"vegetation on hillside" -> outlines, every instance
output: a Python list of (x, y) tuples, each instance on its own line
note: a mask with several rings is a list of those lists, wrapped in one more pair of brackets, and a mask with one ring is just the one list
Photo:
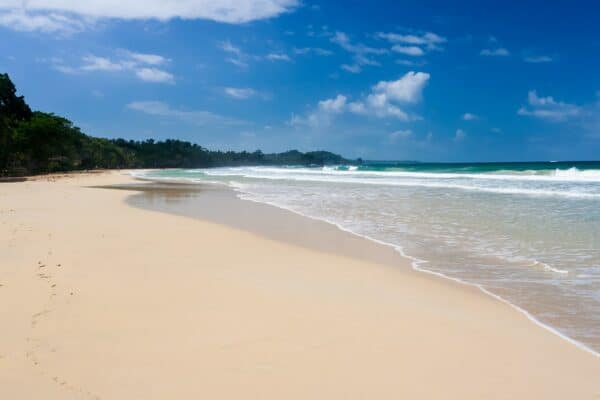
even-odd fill
[(338, 155), (324, 151), (319, 151), (303, 153), (295, 150), (274, 154), (265, 154), (260, 151), (251, 152), (211, 151), (197, 144), (178, 140), (155, 141), (151, 139), (142, 141), (97, 138), (86, 135), (70, 121), (54, 114), (31, 110), (22, 96), (18, 96), (14, 85), (7, 74), (0, 74), (0, 175), (9, 176), (16, 176), (75, 170), (126, 168), (193, 168), (246, 165), (319, 165), (349, 163), (349, 161)]

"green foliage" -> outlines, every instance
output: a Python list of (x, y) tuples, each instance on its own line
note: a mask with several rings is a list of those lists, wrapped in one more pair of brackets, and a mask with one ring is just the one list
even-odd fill
[(119, 139), (112, 140), (87, 136), (69, 120), (56, 115), (36, 111), (32, 112), (22, 96), (16, 96), (16, 89), (7, 74), (0, 74), (0, 175), (22, 175), (74, 170), (105, 168), (191, 168), (248, 165), (319, 165), (349, 163), (343, 157), (329, 152), (321, 151), (304, 153), (294, 150), (277, 154), (264, 154), (259, 150), (254, 152), (210, 151), (196, 144), (178, 140), (153, 141), (155, 140), (138, 141)]

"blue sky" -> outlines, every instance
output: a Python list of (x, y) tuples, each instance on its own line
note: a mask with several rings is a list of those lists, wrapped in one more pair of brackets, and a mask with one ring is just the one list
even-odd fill
[(361, 1), (233, 0), (130, 1), (122, 0), (0, 0), (0, 71), (7, 71), (33, 108), (65, 115), (90, 135), (139, 139), (180, 138), (215, 149), (279, 151), (295, 148), (302, 150), (328, 149), (350, 157), (436, 161), (484, 161), (598, 159), (600, 154), (600, 27), (597, 22), (600, 6), (587, 2), (473, 2)]

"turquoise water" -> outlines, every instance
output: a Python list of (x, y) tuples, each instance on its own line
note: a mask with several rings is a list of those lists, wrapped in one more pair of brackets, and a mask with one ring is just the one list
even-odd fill
[(595, 351), (600, 350), (600, 162), (569, 162), (450, 164), (388, 163), (367, 163), (361, 166), (301, 167), (245, 167), (187, 170), (148, 171), (146, 175), (159, 179), (171, 179), (190, 183), (213, 182), (229, 185), (237, 190), (242, 198), (271, 204), (338, 225), (342, 229), (394, 246), (403, 253), (413, 258), (415, 267), (473, 284), (519, 307), (544, 324)]

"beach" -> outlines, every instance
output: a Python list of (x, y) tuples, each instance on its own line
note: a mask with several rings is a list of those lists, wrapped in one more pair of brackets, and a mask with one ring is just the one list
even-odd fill
[(0, 339), (0, 398), (13, 399), (250, 398), (254, 399), (361, 398), (492, 399), (594, 399), (600, 397), (600, 359), (535, 323), (514, 308), (472, 287), (411, 269), (410, 261), (391, 250), (321, 223), (301, 222), (301, 235), (288, 224), (284, 211), (266, 206), (241, 218), (234, 213), (245, 201), (219, 190), (205, 189), (206, 206), (196, 218), (150, 208), (153, 196), (158, 205), (178, 200), (153, 190), (143, 204), (134, 200), (141, 188), (107, 189), (99, 186), (142, 184), (123, 171), (44, 176), (25, 182), (0, 183), (0, 315), (3, 324)]

